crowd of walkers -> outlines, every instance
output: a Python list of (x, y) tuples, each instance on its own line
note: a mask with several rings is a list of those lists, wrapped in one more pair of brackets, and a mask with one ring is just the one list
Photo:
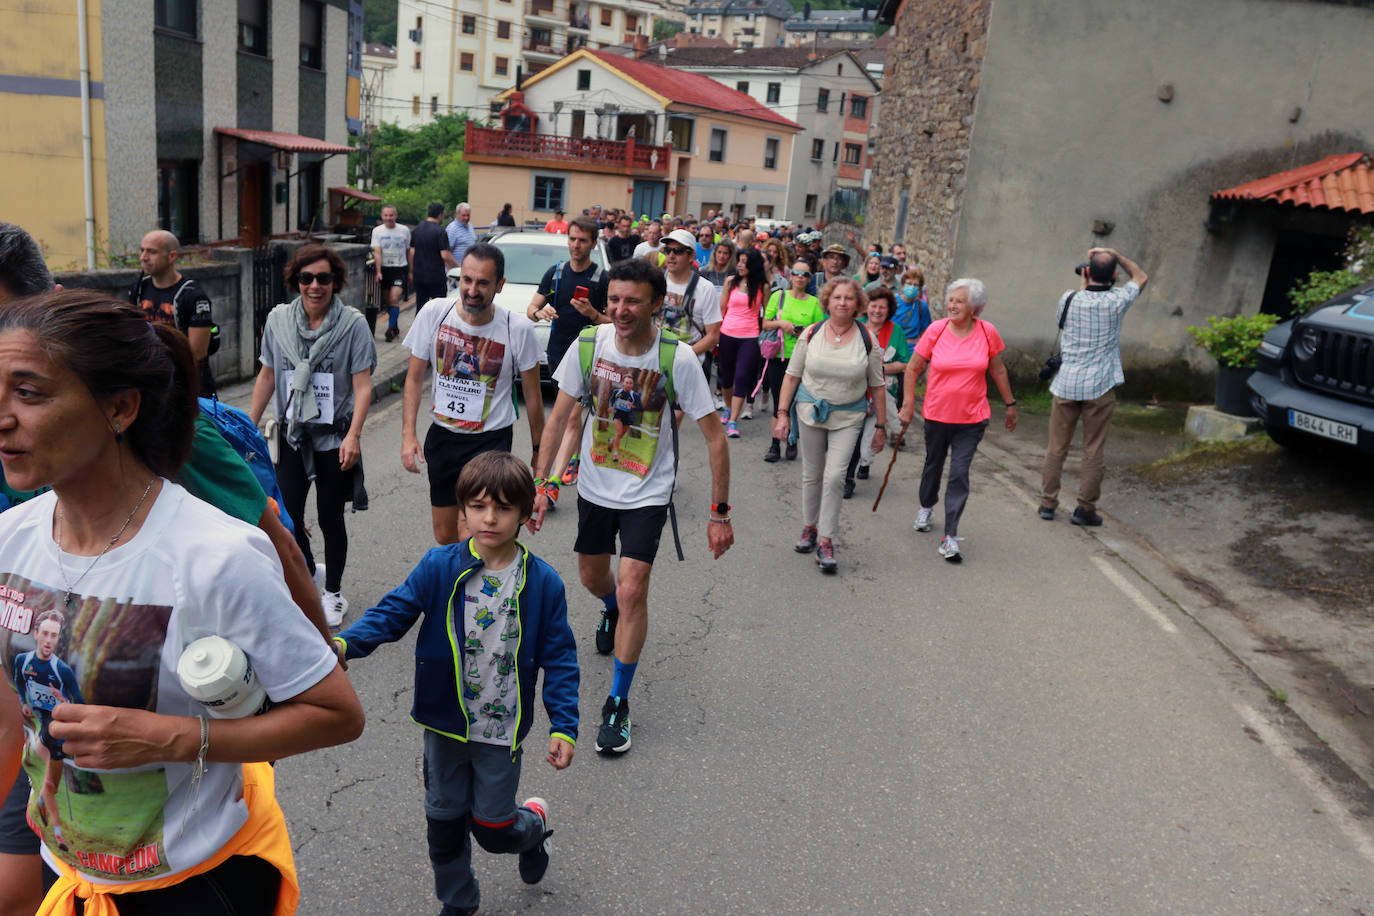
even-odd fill
[[(35, 244), (17, 226), (0, 225), (0, 668), (11, 690), (0, 687), (0, 785), (10, 786), (0, 817), (0, 913), (291, 914), (299, 898), (290, 844), (268, 761), (354, 740), (364, 720), (346, 668), (418, 627), (413, 718), (424, 730), (426, 839), (443, 916), (477, 911), (471, 845), (518, 856), (522, 880), (538, 883), (550, 863), (548, 800), (515, 801), (537, 680), (550, 724), (546, 762), (567, 768), (578, 740), (581, 669), (568, 617), (565, 582), (516, 536), (539, 532), (565, 486), (575, 485), (579, 582), (602, 606), (592, 643), (610, 661), (595, 750), (620, 755), (631, 748), (630, 692), (648, 629), (651, 572), (666, 525), (682, 557), (674, 500), (680, 420), (695, 420), (706, 442), (712, 483), (706, 545), (716, 559), (732, 547), (729, 439), (759, 444), (748, 460), (801, 462), (799, 553), (813, 553), (822, 573), (837, 573), (841, 506), (889, 443), (899, 448), (920, 407), (925, 454), (914, 529), (929, 532), (944, 483), (944, 517), (938, 555), (957, 563), (972, 460), (991, 418), (987, 380), (991, 377), (1013, 431), (1018, 419), (997, 328), (982, 317), (989, 295), (979, 279), (952, 281), (933, 321), (921, 271), (898, 245), (823, 244), (817, 231), (764, 232), (717, 217), (651, 220), (589, 211), (549, 230), (567, 233), (569, 258), (550, 265), (524, 316), (495, 308), (506, 265), (499, 245), (464, 239), (457, 293), (423, 303), (408, 331), (401, 464), (428, 474), (436, 545), (387, 596), (348, 623), (342, 588), (348, 549), (344, 505), (366, 501), (359, 464), (378, 351), (373, 328), (339, 296), (347, 275), (339, 254), (318, 243), (300, 247), (285, 272), (292, 298), (268, 316), (249, 413), (237, 429), (215, 401), (197, 400), (202, 353), (172, 324), (150, 322), (144, 309), (90, 291), (55, 289)], [(553, 322), (546, 354), (559, 392), (546, 423), (534, 326)], [(516, 384), (523, 394), (533, 449), (527, 461), (512, 454)], [(268, 450), (255, 431), (270, 403), (278, 422), (276, 469), (252, 466)], [(317, 558), (302, 518), (313, 486), (324, 558)], [(1094, 249), (1091, 276), (1109, 287), (1118, 255)], [(1123, 258), (1132, 274), (1122, 312), (1145, 275)], [(417, 421), (423, 407), (432, 421), (421, 447)]]

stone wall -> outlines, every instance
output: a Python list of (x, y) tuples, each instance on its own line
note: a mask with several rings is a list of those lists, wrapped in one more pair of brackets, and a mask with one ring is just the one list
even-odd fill
[[(964, 195), (981, 68), (985, 50), (990, 0), (905, 0), (894, 26), (883, 93), (883, 115), (880, 121), (864, 238), (888, 246), (895, 241), (905, 244), (909, 261), (924, 270), (933, 303), (942, 300), (940, 292), (951, 278), (955, 239)], [(902, 237), (894, 238), (903, 190), (908, 196)]]
[[(212, 316), (220, 331), (221, 348), (209, 358), (215, 380), (222, 386), (251, 378), (258, 366), (253, 345), (253, 250), (243, 248), (215, 248), (213, 252), (215, 263), (191, 265), (180, 268), (183, 275), (197, 280), (212, 302)], [(67, 289), (96, 289), (122, 301), (126, 300), (128, 290), (141, 274), (138, 269), (107, 269), (103, 270), (54, 272), (54, 280)], [(330, 245), (343, 259), (347, 268), (347, 285), (339, 294), (346, 304), (362, 310), (365, 298), (368, 246), (355, 244)], [(288, 257), (304, 243), (296, 240), (273, 242), (288, 251)]]

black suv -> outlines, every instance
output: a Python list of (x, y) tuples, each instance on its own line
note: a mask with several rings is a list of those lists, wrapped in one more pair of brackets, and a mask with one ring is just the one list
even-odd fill
[(1258, 367), (1248, 381), (1253, 409), (1274, 441), (1289, 448), (1336, 442), (1374, 456), (1374, 282), (1343, 293), (1307, 314), (1285, 321), (1267, 333), (1259, 349)]

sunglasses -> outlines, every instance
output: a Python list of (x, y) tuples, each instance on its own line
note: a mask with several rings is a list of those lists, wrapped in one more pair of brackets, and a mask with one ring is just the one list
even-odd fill
[(302, 287), (308, 286), (316, 282), (323, 286), (333, 285), (334, 279), (333, 273), (312, 273), (303, 271), (297, 274), (298, 285)]
[(793, 277), (808, 277), (812, 276), (812, 272), (808, 270), (800, 270), (792, 269), (790, 272)]
[(679, 255), (688, 253), (688, 249), (677, 246), (668, 246), (661, 246), (663, 253), (667, 255)]

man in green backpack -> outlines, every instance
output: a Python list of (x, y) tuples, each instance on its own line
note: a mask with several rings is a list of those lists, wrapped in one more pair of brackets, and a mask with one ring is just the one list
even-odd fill
[[(729, 469), (728, 447), (701, 367), (691, 347), (657, 329), (654, 316), (662, 306), (667, 284), (661, 271), (640, 258), (614, 264), (609, 271), (607, 301), (610, 324), (585, 329), (574, 352), (571, 348), (553, 374), (560, 391), (545, 429), (535, 472), (539, 491), (528, 527), (538, 532), (548, 505), (544, 477), (554, 465), (561, 432), (579, 404), (589, 412), (580, 439), (582, 466), (578, 482), (578, 532), (575, 544), (582, 584), (603, 603), (602, 619), (595, 636), (600, 654), (614, 653), (612, 685), (604, 706), (596, 746), (600, 752), (622, 753), (630, 748), (630, 721), (627, 695), (647, 632), (649, 579), (663, 529), (670, 515), (678, 455), (674, 407), (698, 422), (707, 442), (712, 478), (711, 512), (706, 536), (713, 556), (719, 558), (734, 542), (728, 505)], [(621, 559), (614, 573), (610, 563), (619, 533)]]

